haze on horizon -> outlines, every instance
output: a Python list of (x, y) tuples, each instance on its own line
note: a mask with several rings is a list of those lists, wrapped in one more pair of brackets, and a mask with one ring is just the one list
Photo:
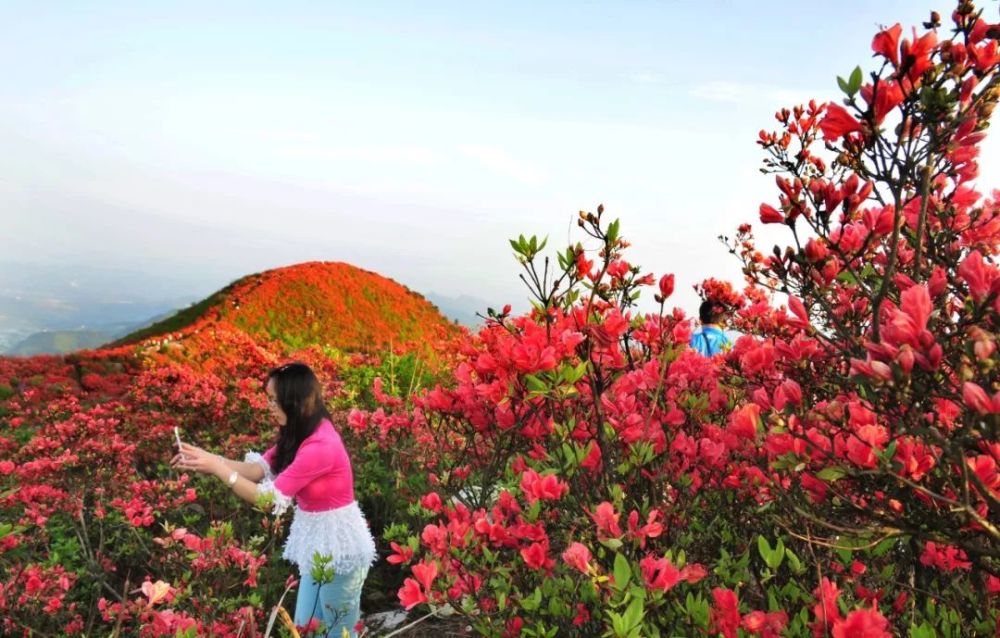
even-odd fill
[[(549, 237), (552, 248), (583, 238), (573, 232), (576, 211), (603, 203), (634, 244), (630, 260), (655, 273), (675, 272), (679, 283), (676, 303), (693, 311), (693, 284), (710, 275), (738, 280), (738, 265), (715, 239), (745, 221), (756, 222), (758, 204), (775, 199), (772, 177), (760, 175), (756, 131), (774, 128), (774, 110), (810, 99), (839, 99), (835, 76), (871, 66), (870, 38), (880, 25), (918, 25), (941, 1), (701, 3), (505, 3), (501, 8), (469, 3), (214, 3), (6, 3), (0, 9), (6, 35), (0, 42), (0, 145), (0, 208), (3, 212), (4, 261), (146, 272), (164, 286), (202, 296), (247, 273), (306, 260), (342, 260), (385, 275), (420, 291), (524, 304), (507, 238), (523, 233)], [(1000, 141), (992, 137), (983, 150), (980, 180), (985, 187), (1000, 186)]]

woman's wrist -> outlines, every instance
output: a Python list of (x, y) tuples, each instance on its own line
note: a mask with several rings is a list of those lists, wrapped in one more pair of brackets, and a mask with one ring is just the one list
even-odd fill
[(214, 473), (221, 481), (226, 481), (230, 473), (230, 469), (223, 458), (223, 457), (216, 455)]

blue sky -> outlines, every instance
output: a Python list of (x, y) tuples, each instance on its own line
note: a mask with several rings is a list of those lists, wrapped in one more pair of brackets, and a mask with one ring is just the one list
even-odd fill
[[(632, 260), (657, 273), (676, 272), (679, 304), (692, 308), (691, 285), (708, 275), (738, 279), (738, 267), (714, 238), (744, 221), (755, 221), (759, 202), (773, 199), (773, 179), (760, 175), (756, 132), (772, 126), (774, 110), (809, 98), (836, 99), (835, 76), (870, 63), (870, 39), (880, 24), (917, 24), (942, 3), (888, 0), (877, 2), (794, 2), (216, 3), (7, 3), (0, 6), (6, 36), (0, 42), (0, 205), (8, 259), (131, 268), (201, 296), (249, 272), (310, 259), (344, 260), (390, 276), (420, 291), (475, 295), (496, 304), (524, 299), (506, 238), (520, 233), (550, 235), (550, 246), (566, 244), (575, 213), (603, 202), (633, 242)], [(1000, 158), (997, 140), (989, 140), (982, 163), (983, 177), (997, 176)]]

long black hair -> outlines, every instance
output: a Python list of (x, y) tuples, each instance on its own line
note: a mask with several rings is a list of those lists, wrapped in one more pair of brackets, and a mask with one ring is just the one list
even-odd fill
[(277, 403), (287, 417), (286, 424), (280, 428), (276, 443), (276, 453), (273, 460), (272, 471), (277, 474), (290, 465), (304, 439), (311, 435), (323, 420), (331, 418), (323, 400), (320, 382), (312, 370), (306, 364), (297, 362), (280, 366), (269, 372), (264, 384), (273, 379)]

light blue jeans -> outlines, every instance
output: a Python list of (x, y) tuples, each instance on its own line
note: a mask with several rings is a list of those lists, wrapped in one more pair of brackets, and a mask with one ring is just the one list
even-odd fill
[(336, 574), (332, 582), (326, 583), (321, 586), (315, 581), (310, 573), (300, 573), (300, 578), (294, 616), (295, 625), (304, 626), (314, 617), (322, 622), (326, 630), (325, 637), (332, 638), (342, 638), (345, 628), (351, 638), (356, 638), (355, 625), (360, 621), (360, 600), (363, 586), (369, 568), (365, 566), (344, 574)]

